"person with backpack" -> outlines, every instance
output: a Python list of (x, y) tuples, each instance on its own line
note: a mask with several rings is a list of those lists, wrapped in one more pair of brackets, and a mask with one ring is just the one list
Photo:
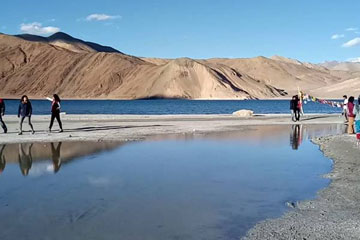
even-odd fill
[(4, 121), (3, 122), (3, 117), (5, 114), (5, 104), (4, 100), (0, 98), (0, 122), (1, 126), (3, 129), (4, 133), (7, 133), (7, 127)]
[(52, 101), (51, 110), (51, 119), (49, 127), (49, 131), (50, 133), (55, 119), (55, 117), (59, 125), (60, 131), (61, 132), (63, 132), (62, 123), (60, 117), (60, 101), (61, 103), (60, 97), (56, 94), (54, 94), (52, 99), (50, 98), (46, 98), (50, 101)]
[(32, 111), (32, 107), (31, 103), (26, 95), (25, 95), (21, 98), (18, 110), (18, 118), (20, 118), (20, 119), (19, 123), (20, 127), (18, 135), (22, 135), (22, 125), (25, 118), (28, 118), (28, 123), (32, 131), (32, 134), (36, 133), (35, 132), (33, 126), (31, 122)]

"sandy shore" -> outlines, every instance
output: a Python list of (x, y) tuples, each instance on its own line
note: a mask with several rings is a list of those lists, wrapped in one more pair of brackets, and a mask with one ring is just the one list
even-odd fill
[[(47, 131), (49, 126), (50, 116), (33, 115), (32, 120), (36, 133), (32, 136), (29, 131), (29, 127), (25, 121), (23, 126), (24, 134), (20, 136), (17, 135), (18, 129), (18, 117), (11, 115), (5, 116), (4, 119), (8, 127), (8, 133), (4, 134), (0, 133), (0, 144), (11, 143), (36, 142), (75, 141), (101, 141), (105, 140), (120, 141), (143, 140), (150, 136), (169, 134), (183, 134), (197, 132), (209, 132), (238, 130), (240, 126), (262, 125), (295, 124), (291, 120), (289, 114), (279, 114), (275, 115), (257, 115), (251, 118), (241, 118), (231, 115), (128, 115), (62, 115), (64, 133), (57, 133), (58, 127), (57, 122), (54, 123), (52, 134)], [(338, 115), (306, 115), (300, 123), (305, 124), (341, 123), (344, 120)]]

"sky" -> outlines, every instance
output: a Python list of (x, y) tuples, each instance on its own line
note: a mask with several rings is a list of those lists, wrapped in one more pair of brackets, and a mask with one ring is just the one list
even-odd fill
[(78, 0), (67, 1), (35, 0), (1, 0), (0, 32), (7, 34), (15, 34), (28, 33), (46, 36), (58, 31), (64, 32), (81, 39), (113, 47), (127, 54), (145, 57), (172, 58), (185, 57), (200, 59), (217, 57), (230, 58), (243, 58), (261, 56), (269, 57), (276, 55), (297, 59), (301, 61), (316, 63), (335, 60), (340, 61), (360, 61), (360, 0), (354, 0), (335, 1), (331, 0), (304, 0), (300, 1), (284, 0), (210, 0), (104, 0), (100, 1)]

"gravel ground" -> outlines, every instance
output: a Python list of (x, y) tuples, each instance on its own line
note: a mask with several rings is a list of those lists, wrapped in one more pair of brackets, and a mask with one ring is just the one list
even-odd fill
[(314, 143), (318, 144), (325, 155), (334, 161), (334, 167), (332, 172), (323, 177), (332, 179), (330, 186), (319, 192), (317, 198), (313, 200), (303, 201), (295, 204), (295, 208), (280, 218), (268, 220), (259, 223), (252, 229), (248, 232), (247, 236), (242, 238), (247, 240), (254, 239), (299, 239), (303, 240), (308, 239), (360, 239), (360, 149), (357, 147), (355, 137), (347, 135), (339, 135), (337, 136), (322, 137), (313, 140)]

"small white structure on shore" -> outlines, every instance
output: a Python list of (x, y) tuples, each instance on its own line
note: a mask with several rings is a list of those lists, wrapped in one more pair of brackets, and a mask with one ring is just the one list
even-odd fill
[(243, 110), (239, 110), (232, 113), (234, 115), (240, 117), (252, 117), (254, 113), (252, 110), (241, 109)]

